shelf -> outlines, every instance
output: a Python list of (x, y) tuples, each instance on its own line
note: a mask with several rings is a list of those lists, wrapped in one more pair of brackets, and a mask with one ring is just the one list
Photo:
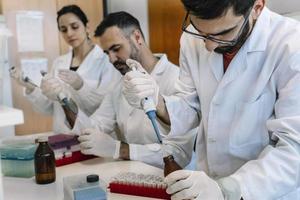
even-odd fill
[(22, 110), (11, 108), (6, 106), (0, 105), (0, 127), (13, 125), (20, 124), (24, 123), (23, 113)]

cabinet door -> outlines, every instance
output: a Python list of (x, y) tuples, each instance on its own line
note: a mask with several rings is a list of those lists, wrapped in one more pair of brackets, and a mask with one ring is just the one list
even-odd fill
[(174, 64), (178, 64), (179, 60), (179, 41), (181, 33), (182, 33), (181, 28), (185, 12), (181, 0), (149, 0), (148, 3), (149, 23), (150, 47), (152, 52), (159, 53), (167, 53), (169, 60), (173, 62)]

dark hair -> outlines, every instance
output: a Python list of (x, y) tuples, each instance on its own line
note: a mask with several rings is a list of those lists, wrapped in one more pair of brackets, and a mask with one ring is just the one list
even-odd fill
[(80, 7), (76, 5), (67, 5), (69, 6), (65, 6), (60, 9), (57, 13), (57, 23), (59, 27), (59, 18), (63, 15), (69, 13), (71, 13), (75, 15), (81, 20), (85, 27), (87, 25), (88, 21), (86, 14), (82, 11)]
[(245, 15), (249, 9), (253, 6), (256, 0), (181, 0), (184, 5), (185, 9), (191, 13), (193, 15), (202, 19), (215, 19), (221, 17), (225, 15), (229, 8), (233, 7), (234, 13), (237, 15)]
[(117, 26), (119, 28), (128, 36), (132, 33), (133, 29), (137, 29), (141, 32), (143, 39), (144, 37), (143, 32), (142, 32), (139, 21), (133, 16), (128, 13), (124, 11), (120, 11), (120, 12), (111, 13), (105, 17), (103, 21), (98, 25), (95, 31), (95, 37), (101, 36), (106, 30), (108, 28), (113, 26)]

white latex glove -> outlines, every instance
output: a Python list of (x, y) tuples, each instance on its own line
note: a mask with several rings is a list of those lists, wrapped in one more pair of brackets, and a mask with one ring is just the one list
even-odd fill
[(172, 195), (171, 198), (172, 200), (187, 199), (211, 200), (224, 200), (222, 192), (216, 181), (207, 176), (204, 172), (200, 171), (179, 170), (171, 173), (165, 179), (166, 184), (167, 182), (168, 187), (166, 191), (167, 193)]
[(107, 134), (106, 134), (95, 129), (86, 129), (82, 131), (81, 135), (78, 138), (79, 142), (80, 140), (80, 144), (81, 152), (84, 154), (90, 154), (102, 157), (113, 157), (115, 153), (117, 142), (117, 141)]
[(13, 79), (17, 81), (17, 83), (29, 90), (32, 91), (34, 90), (35, 86), (25, 81), (24, 78), (23, 72), (20, 67), (13, 67), (9, 70), (10, 74), (10, 75)]
[(155, 105), (156, 107), (158, 102), (159, 88), (156, 82), (143, 68), (140, 63), (134, 60), (130, 59), (129, 58), (126, 62), (126, 63), (131, 69), (135, 68), (137, 70), (135, 71), (131, 71), (126, 73), (124, 77), (124, 82), (122, 90), (122, 92), (129, 104), (134, 107), (137, 108), (141, 109), (142, 107), (142, 102), (144, 98), (149, 97), (153, 99)]
[(42, 78), (40, 89), (41, 88), (42, 93), (50, 99), (56, 101), (58, 100), (58, 97), (59, 93), (63, 92), (63, 86), (59, 79), (52, 77), (49, 73)]
[(83, 81), (79, 74), (77, 72), (70, 70), (61, 69), (60, 71), (59, 69), (58, 77), (63, 81), (68, 84), (76, 90), (79, 90), (83, 85)]

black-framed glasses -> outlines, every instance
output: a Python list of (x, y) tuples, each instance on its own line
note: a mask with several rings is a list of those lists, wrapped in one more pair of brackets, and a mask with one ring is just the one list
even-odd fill
[[(188, 30), (187, 29), (189, 24), (188, 23), (189, 15), (189, 11), (187, 12), (184, 20), (182, 26), (182, 31), (192, 35), (200, 39), (206, 40), (210, 40), (219, 44), (229, 46), (233, 46), (237, 43), (238, 39), (239, 38), (248, 22), (251, 12), (251, 11), (253, 7), (252, 7), (248, 10), (243, 23), (235, 39), (231, 40), (226, 40), (218, 39), (213, 36), (209, 35), (202, 35), (198, 33), (192, 32)], [(199, 32), (195, 25), (193, 24), (191, 20), (190, 19), (190, 23), (193, 27), (193, 28)]]

